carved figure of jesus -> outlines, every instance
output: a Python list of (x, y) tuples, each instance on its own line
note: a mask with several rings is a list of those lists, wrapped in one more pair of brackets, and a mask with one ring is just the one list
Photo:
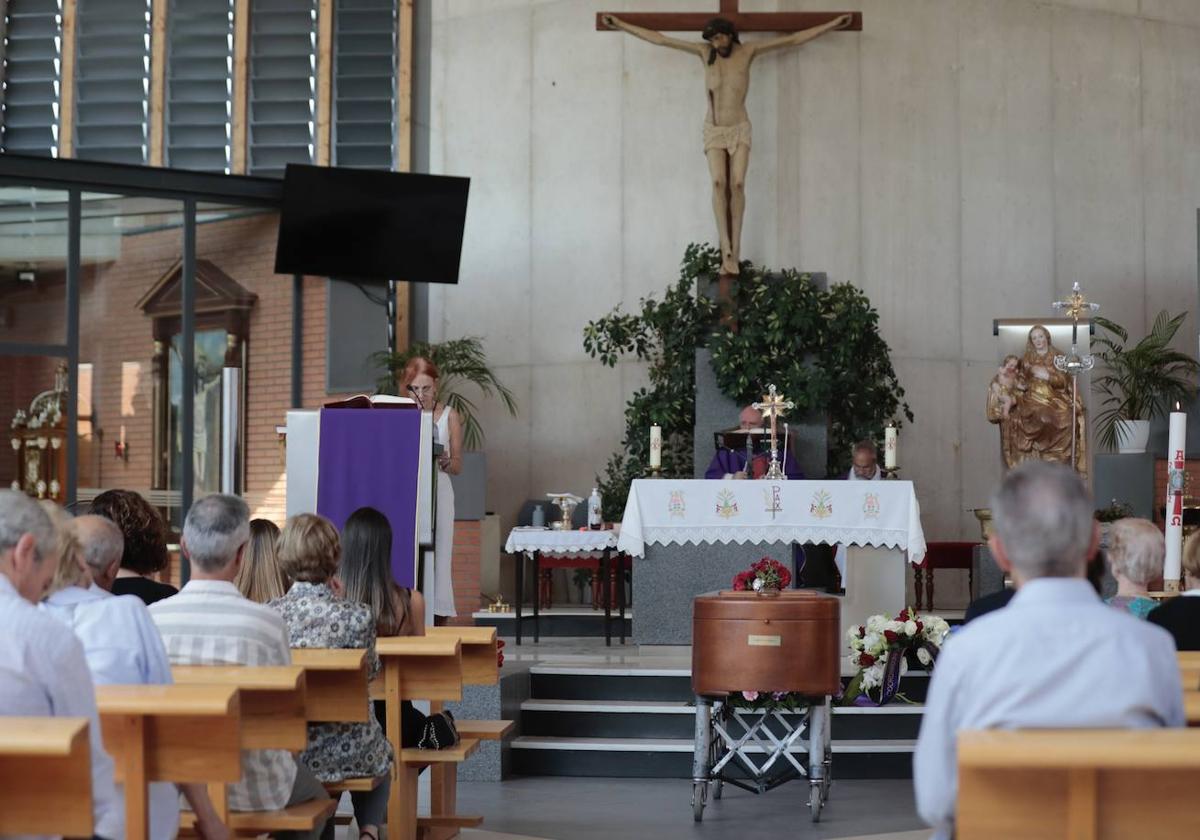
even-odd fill
[(760, 54), (787, 47), (799, 46), (830, 31), (847, 27), (854, 21), (848, 13), (821, 25), (782, 36), (742, 44), (732, 21), (718, 17), (709, 21), (702, 34), (704, 44), (668, 37), (659, 32), (630, 24), (612, 15), (603, 16), (604, 23), (655, 45), (672, 48), (696, 55), (704, 63), (707, 109), (703, 131), (703, 143), (712, 181), (712, 203), (719, 235), (722, 274), (735, 275), (739, 274), (740, 240), (745, 208), (744, 182), (748, 167), (751, 144), (751, 126), (745, 104), (752, 62)]

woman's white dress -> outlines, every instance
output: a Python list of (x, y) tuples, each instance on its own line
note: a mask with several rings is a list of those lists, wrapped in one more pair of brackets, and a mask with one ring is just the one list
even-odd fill
[[(437, 500), (434, 571), (433, 615), (452, 617), (457, 615), (453, 591), (452, 560), (455, 511), (454, 493), (450, 475), (439, 467), (437, 479)], [(436, 421), (437, 441), (448, 449), (450, 445), (449, 419), (449, 408), (444, 406), (440, 418)]]

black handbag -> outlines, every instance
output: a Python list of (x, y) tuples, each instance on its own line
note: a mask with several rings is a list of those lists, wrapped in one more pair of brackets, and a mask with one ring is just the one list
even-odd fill
[(455, 725), (452, 713), (448, 711), (443, 711), (427, 716), (417, 746), (421, 749), (441, 750), (451, 748), (459, 744), (460, 738)]

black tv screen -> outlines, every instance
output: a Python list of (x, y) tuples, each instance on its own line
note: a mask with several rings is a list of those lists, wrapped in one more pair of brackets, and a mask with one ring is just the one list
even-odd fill
[(284, 177), (283, 200), (275, 265), (276, 273), (434, 283), (457, 283), (469, 186), (469, 178), (333, 168), (288, 164)]

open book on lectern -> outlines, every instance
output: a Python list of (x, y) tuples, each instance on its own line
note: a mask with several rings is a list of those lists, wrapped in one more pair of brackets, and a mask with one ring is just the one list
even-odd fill
[(345, 399), (325, 403), (323, 407), (336, 409), (345, 408), (363, 409), (380, 408), (419, 409), (419, 405), (413, 398), (383, 394), (370, 395), (364, 394), (358, 394)]

